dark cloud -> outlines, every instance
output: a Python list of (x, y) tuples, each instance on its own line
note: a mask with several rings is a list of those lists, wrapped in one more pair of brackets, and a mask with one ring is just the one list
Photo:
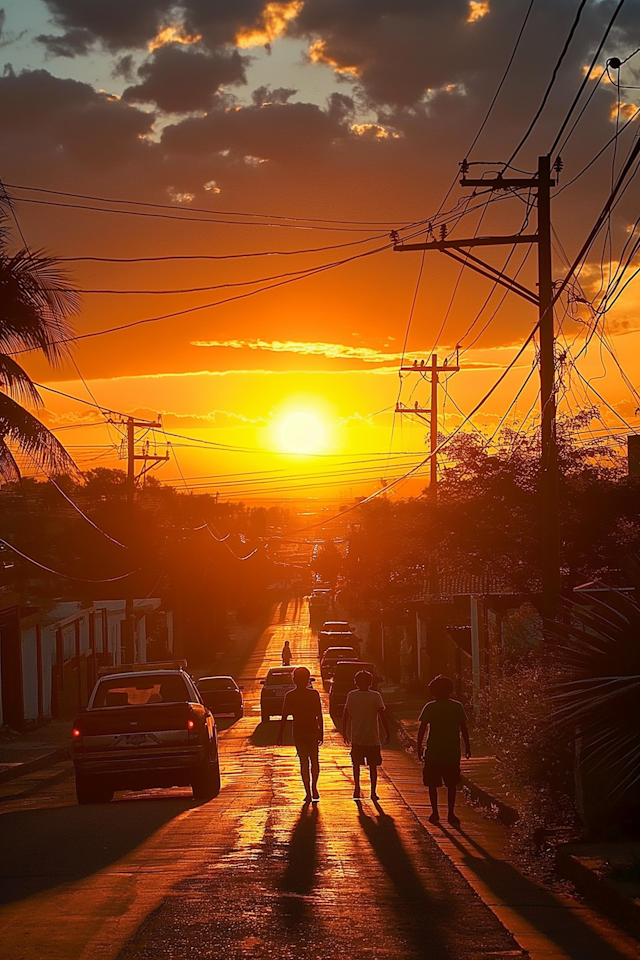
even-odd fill
[(245, 73), (245, 59), (236, 50), (229, 52), (219, 50), (209, 53), (180, 43), (170, 43), (156, 50), (152, 55), (137, 71), (141, 82), (126, 89), (123, 94), (123, 99), (138, 102), (154, 102), (164, 112), (183, 113), (207, 109), (211, 106), (214, 96), (221, 86), (246, 82)]
[(226, 150), (235, 156), (275, 161), (287, 167), (293, 167), (303, 162), (319, 162), (335, 142), (349, 136), (350, 130), (339, 117), (311, 103), (268, 103), (261, 106), (251, 106), (217, 110), (202, 118), (190, 118), (164, 129), (160, 143), (166, 151), (181, 155), (214, 155)]
[(94, 90), (89, 84), (70, 79), (60, 79), (43, 70), (7, 74), (0, 79), (0, 125), (3, 131), (2, 150), (7, 156), (32, 157), (45, 173), (48, 165), (74, 163), (94, 168), (129, 161), (142, 153), (145, 147), (142, 138), (149, 134), (153, 126), (154, 116)]
[(68, 31), (83, 30), (112, 50), (127, 49), (146, 46), (157, 34), (162, 24), (174, 5), (173, 0), (44, 0), (56, 24)]
[(112, 76), (115, 78), (120, 78), (132, 83), (135, 79), (135, 62), (132, 54), (127, 54), (117, 59), (112, 69)]
[(42, 34), (36, 37), (36, 41), (45, 47), (48, 56), (55, 57), (72, 58), (79, 56), (86, 55), (94, 43), (94, 37), (89, 31), (81, 28), (72, 28), (62, 35), (46, 35)]
[(286, 104), (298, 91), (290, 88), (277, 88), (273, 89), (268, 86), (260, 86), (253, 91), (251, 99), (253, 104), (258, 107), (270, 103)]

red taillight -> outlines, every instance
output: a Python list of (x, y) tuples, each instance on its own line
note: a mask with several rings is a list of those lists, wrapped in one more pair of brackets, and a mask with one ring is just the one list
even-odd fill
[(81, 730), (78, 728), (73, 728), (72, 734), (74, 738), (78, 738), (81, 737)]
[(193, 730), (195, 727), (195, 721), (191, 719), (190, 718), (187, 722), (187, 726), (188, 730)]

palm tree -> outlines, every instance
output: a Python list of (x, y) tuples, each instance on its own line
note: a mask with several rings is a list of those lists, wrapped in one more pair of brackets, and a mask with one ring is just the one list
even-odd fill
[(65, 473), (77, 474), (78, 470), (71, 457), (50, 430), (23, 406), (42, 407), (43, 401), (33, 381), (15, 358), (17, 354), (40, 350), (51, 364), (58, 364), (69, 352), (69, 344), (73, 331), (70, 319), (80, 308), (80, 297), (54, 258), (25, 248), (13, 253), (9, 250), (8, 215), (11, 201), (0, 186), (0, 477), (6, 482), (19, 482), (22, 476), (14, 454), (16, 450), (27, 455), (48, 474)]

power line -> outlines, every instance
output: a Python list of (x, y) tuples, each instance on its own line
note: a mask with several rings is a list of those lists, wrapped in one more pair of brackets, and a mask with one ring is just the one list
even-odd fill
[(511, 164), (524, 145), (534, 128), (547, 102), (549, 96), (557, 78), (558, 72), (567, 53), (578, 25), (587, 0), (581, 0), (572, 25), (562, 50), (553, 70), (551, 78), (539, 107), (530, 123), (528, 128), (510, 157), (505, 167)]
[(467, 157), (471, 154), (487, 123), (500, 93), (509, 73), (517, 52), (521, 40), (534, 4), (535, 0), (531, 0), (526, 12), (517, 37), (509, 60), (499, 84), (483, 120), (467, 153)]
[[(393, 227), (405, 220), (356, 220), (333, 218), (299, 217), (276, 214), (265, 214), (243, 211), (226, 211), (195, 207), (189, 205), (188, 212), (209, 214), (216, 213), (221, 216), (241, 216), (259, 219), (284, 220), (302, 223), (318, 223), (329, 224), (333, 223), (368, 226)], [(115, 204), (149, 207), (159, 209), (176, 211), (175, 205), (162, 203), (114, 198), (63, 191), (26, 185), (4, 183), (7, 188), (78, 199)]]
[[(591, 73), (595, 66), (606, 41), (614, 25), (616, 20), (624, 5), (627, 0), (619, 0), (616, 8), (607, 26), (589, 67), (586, 71), (581, 84), (567, 113), (565, 118), (548, 153), (551, 155), (555, 150), (590, 78)], [(575, 26), (577, 26), (577, 22), (582, 11), (582, 6), (578, 12)], [(571, 38), (570, 34), (569, 43)]]
[(23, 552), (14, 545), (0, 536), (0, 542), (23, 559), (43, 570), (59, 577), (77, 582), (92, 583), (109, 583), (123, 580), (138, 572), (138, 569), (119, 576), (108, 578), (97, 578), (99, 579), (72, 576), (61, 572), (41, 563)]

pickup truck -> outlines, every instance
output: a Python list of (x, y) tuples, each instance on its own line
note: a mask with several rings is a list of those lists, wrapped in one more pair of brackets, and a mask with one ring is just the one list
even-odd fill
[(204, 704), (190, 675), (182, 667), (158, 669), (156, 664), (130, 666), (101, 677), (96, 684), (86, 707), (77, 714), (73, 727), (73, 759), (75, 771), (77, 800), (81, 804), (110, 802), (116, 789), (139, 790), (154, 787), (191, 786), (195, 799), (210, 800), (220, 791), (220, 772), (217, 731), (214, 717)]

